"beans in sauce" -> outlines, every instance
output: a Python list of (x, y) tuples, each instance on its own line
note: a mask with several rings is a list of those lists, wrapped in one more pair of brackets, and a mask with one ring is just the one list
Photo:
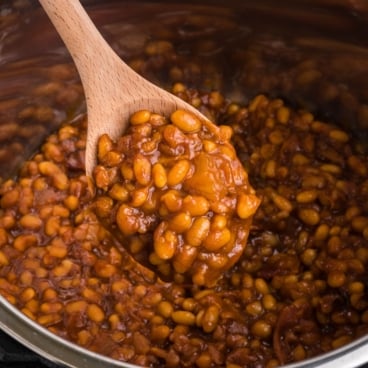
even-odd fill
[(230, 142), (232, 130), (228, 125), (218, 127), (201, 120), (188, 111), (178, 110), (171, 114), (170, 119), (146, 110), (141, 110), (133, 114), (130, 120), (131, 125), (126, 135), (114, 143), (107, 135), (101, 137), (98, 144), (98, 155), (99, 161), (94, 171), (94, 177), (98, 192), (95, 205), (97, 214), (105, 225), (121, 238), (122, 243), (127, 243), (132, 253), (138, 253), (138, 258), (142, 259), (142, 254), (146, 253), (147, 262), (154, 266), (162, 277), (209, 287), (214, 286), (223, 273), (236, 263), (245, 248), (253, 216), (259, 205), (260, 201), (249, 184), (247, 174), (237, 157), (234, 149)]
[[(98, 194), (103, 186), (97, 174), (102, 168), (96, 168), (96, 183), (84, 175), (83, 164), (86, 130), (86, 119), (66, 124), (48, 138), (38, 153), (24, 164), (17, 179), (6, 180), (1, 186), (1, 210), (0, 286), (2, 295), (29, 317), (55, 333), (91, 350), (122, 360), (146, 366), (251, 366), (262, 365), (268, 367), (298, 361), (336, 348), (366, 333), (367, 304), (365, 294), (367, 227), (366, 205), (367, 187), (365, 156), (358, 151), (348, 134), (336, 126), (316, 120), (311, 113), (292, 109), (279, 99), (270, 99), (260, 94), (247, 107), (224, 101), (221, 107), (222, 121), (227, 121), (233, 130), (232, 141), (249, 174), (249, 178), (262, 202), (255, 214), (247, 245), (238, 262), (212, 287), (186, 283), (161, 281), (151, 272), (136, 262), (99, 220), (105, 211), (110, 214), (110, 207), (101, 205), (104, 195)], [(105, 159), (106, 170), (117, 170), (108, 163), (117, 163), (113, 142), (106, 137), (100, 139), (100, 165)], [(114, 198), (125, 199), (128, 189), (105, 187)], [(150, 171), (134, 169), (134, 163), (130, 168), (121, 167), (120, 172), (128, 176)], [(143, 244), (136, 240), (129, 245), (140, 252)], [(197, 91), (180, 88), (188, 97)], [(144, 126), (132, 124), (130, 134)], [(324, 145), (328, 158), (316, 148)], [(144, 186), (148, 181), (143, 174), (140, 185)], [(160, 128), (174, 127), (166, 122)], [(138, 156), (141, 163), (145, 156)]]

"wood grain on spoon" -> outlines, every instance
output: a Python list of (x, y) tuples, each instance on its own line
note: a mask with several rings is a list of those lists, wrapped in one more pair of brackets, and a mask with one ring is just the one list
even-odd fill
[(125, 64), (108, 44), (99, 32), (78, 0), (39, 0), (71, 54), (79, 73), (85, 93), (88, 117), (88, 126), (85, 163), (87, 175), (91, 175), (96, 162), (96, 150), (98, 138), (105, 133), (114, 139), (123, 133), (127, 127), (129, 117), (133, 112), (143, 109), (147, 109), (167, 116), (177, 109), (184, 109), (192, 111), (203, 119), (207, 120), (200, 112), (187, 103), (166, 91), (154, 85), (142, 77)]

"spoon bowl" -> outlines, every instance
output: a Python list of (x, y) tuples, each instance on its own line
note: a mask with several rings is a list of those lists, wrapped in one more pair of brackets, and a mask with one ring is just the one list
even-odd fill
[[(132, 114), (142, 109), (159, 115), (167, 127), (159, 126), (156, 137), (157, 152), (152, 156), (150, 150), (144, 150), (141, 144), (148, 136), (137, 133), (131, 136), (127, 145), (122, 143), (113, 149), (118, 153), (119, 160), (109, 162), (109, 168), (114, 167), (117, 174), (123, 171), (122, 157), (133, 172), (132, 180), (122, 174), (120, 183), (129, 195), (129, 199), (112, 196), (108, 206), (97, 198), (94, 209), (99, 219), (116, 239), (122, 236), (120, 242), (139, 263), (156, 271), (162, 280), (178, 280), (192, 282), (197, 285), (212, 287), (227, 269), (234, 265), (245, 247), (253, 216), (260, 202), (249, 183), (247, 174), (236, 156), (235, 148), (231, 144), (232, 129), (227, 126), (218, 126), (212, 123), (191, 105), (150, 83), (127, 66), (108, 45), (84, 10), (78, 0), (39, 0), (45, 9), (71, 53), (80, 74), (86, 97), (88, 120), (85, 164), (87, 176), (93, 176), (96, 186), (108, 194), (114, 187), (103, 165), (96, 166), (98, 142), (101, 136), (111, 141), (102, 149), (108, 151), (125, 131)], [(142, 245), (142, 252), (134, 250), (134, 237), (144, 234), (148, 238), (137, 238)], [(167, 143), (159, 144), (161, 137)], [(181, 148), (171, 150), (170, 146)], [(184, 204), (185, 197), (189, 204)]]
[(130, 115), (139, 110), (146, 109), (167, 116), (177, 109), (189, 110), (200, 118), (208, 121), (208, 119), (192, 106), (179, 98), (149, 82), (133, 70), (119, 57), (102, 36), (78, 0), (39, 0), (42, 6), (64, 42), (71, 55), (79, 73), (85, 93), (88, 117), (88, 124), (85, 163), (87, 175), (91, 176), (96, 163), (96, 152), (98, 138), (106, 132), (113, 140), (123, 134), (127, 127)]

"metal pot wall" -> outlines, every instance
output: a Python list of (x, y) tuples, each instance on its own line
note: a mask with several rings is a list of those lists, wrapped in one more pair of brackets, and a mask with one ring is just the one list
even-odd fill
[[(196, 14), (205, 23), (183, 23), (178, 29), (182, 36), (181, 53), (196, 60), (214, 61), (224, 78), (219, 81), (211, 73), (201, 74), (188, 82), (224, 91), (225, 96), (236, 98), (239, 91), (238, 84), (245, 90), (244, 102), (261, 93), (285, 99), (291, 105), (307, 109), (327, 120), (340, 123), (356, 137), (366, 139), (368, 124), (368, 42), (365, 36), (368, 19), (368, 7), (363, 1), (351, 0), (278, 1), (277, 5), (271, 0), (229, 1), (225, 4), (219, 1), (158, 2), (154, 1), (108, 1), (84, 1), (83, 3), (107, 39), (125, 60), (133, 59), (139, 53), (144, 42), (155, 34), (157, 21), (171, 28), (186, 19), (189, 14)], [(25, 106), (40, 103), (53, 105), (55, 116), (51, 125), (45, 126), (41, 120), (29, 130), (17, 128), (10, 133), (0, 130), (0, 178), (4, 180), (14, 175), (22, 162), (37, 149), (45, 137), (59, 125), (66, 117), (70, 119), (84, 110), (77, 74), (64, 75), (62, 81), (69, 89), (69, 94), (59, 94), (57, 101), (41, 93), (34, 93), (35, 86), (52, 78), (52, 66), (62, 63), (71, 63), (70, 57), (36, 1), (4, 1), (0, 6), (0, 15), (5, 21), (1, 24), (0, 53), (0, 124), (5, 125), (9, 121), (17, 118)], [(84, 349), (57, 336), (30, 320), (4, 298), (0, 296), (0, 327), (28, 347), (52, 361), (72, 367), (99, 367), (103, 366), (132, 367), (132, 365), (111, 359)], [(288, 366), (293, 367), (332, 367), (336, 365), (347, 367), (358, 367), (368, 362), (367, 349), (368, 335), (332, 352)], [(147, 70), (145, 76), (161, 86), (168, 87), (168, 74), (158, 75)], [(207, 49), (197, 47), (200, 39), (207, 39)], [(242, 56), (244, 43), (248, 45), (248, 59)], [(235, 64), (240, 61), (246, 63), (240, 68)]]

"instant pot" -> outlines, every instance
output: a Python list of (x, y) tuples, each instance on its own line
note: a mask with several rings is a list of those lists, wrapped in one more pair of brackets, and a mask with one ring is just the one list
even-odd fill
[[(138, 55), (146, 40), (155, 36), (156, 31), (162, 32), (158, 37), (164, 37), (164, 27), (155, 28), (156, 23), (165, 24), (169, 27), (176, 27), (183, 40), (180, 52), (204, 63), (211, 61), (216, 67), (216, 73), (211, 69), (194, 77), (186, 82), (221, 90), (227, 98), (236, 100), (239, 95), (239, 83), (246, 92), (244, 104), (258, 94), (282, 98), (290, 105), (310, 111), (321, 118), (341, 125), (365, 145), (368, 129), (368, 40), (366, 36), (368, 21), (368, 4), (363, 0), (280, 0), (276, 2), (271, 0), (185, 1), (147, 1), (111, 0), (107, 1), (87, 0), (82, 3), (106, 39), (124, 60), (132, 60)], [(73, 119), (86, 111), (79, 79), (76, 71), (62, 77), (62, 82), (69, 93), (59, 93), (57, 102), (43, 93), (35, 93), (35, 86), (46, 83), (59, 64), (72, 62), (66, 49), (37, 1), (27, 0), (4, 0), (0, 6), (0, 177), (2, 181), (14, 176), (22, 163), (35, 152), (45, 138), (66, 119)], [(4, 298), (0, 297), (0, 328), (27, 348), (54, 364), (70, 367), (135, 367), (130, 364), (112, 359), (85, 349), (61, 338), (31, 320)], [(368, 364), (368, 336), (364, 336), (349, 344), (317, 357), (288, 365), (288, 367), (360, 367)], [(33, 104), (48, 104), (53, 108), (54, 118), (51, 124), (42, 124), (47, 118), (48, 111), (39, 111), (39, 120), (29, 128), (8, 124), (17, 121), (20, 111)], [(165, 88), (170, 89), (169, 74), (144, 70), (145, 77)], [(188, 14), (194, 14), (205, 21), (197, 25), (184, 23)], [(198, 48), (197, 40), (206, 39), (205, 47)], [(244, 69), (236, 69), (233, 64), (238, 60)], [(252, 45), (247, 50), (243, 45)]]

